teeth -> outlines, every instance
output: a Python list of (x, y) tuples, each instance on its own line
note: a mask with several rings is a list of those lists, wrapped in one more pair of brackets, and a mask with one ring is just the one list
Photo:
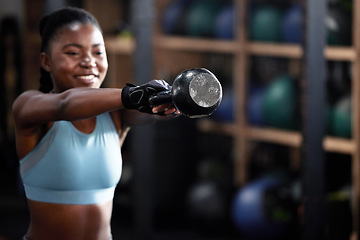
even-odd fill
[(78, 78), (88, 80), (92, 79), (96, 76), (92, 75), (84, 75), (82, 76), (78, 76)]

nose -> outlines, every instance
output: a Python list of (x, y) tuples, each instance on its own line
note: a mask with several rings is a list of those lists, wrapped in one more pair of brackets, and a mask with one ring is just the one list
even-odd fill
[(80, 61), (80, 66), (85, 67), (96, 67), (96, 63), (94, 59), (90, 57), (86, 56), (86, 58), (85, 56), (81, 62)]

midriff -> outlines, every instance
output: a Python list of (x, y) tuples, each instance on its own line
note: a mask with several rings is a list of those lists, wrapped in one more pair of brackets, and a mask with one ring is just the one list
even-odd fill
[(108, 240), (111, 235), (111, 229), (110, 225), (112, 210), (112, 201), (108, 201), (104, 203), (87, 205), (56, 204), (52, 203), (47, 203), (28, 200), (29, 209), (30, 211), (31, 223), (28, 230), (27, 237), (31, 240), (100, 240)]

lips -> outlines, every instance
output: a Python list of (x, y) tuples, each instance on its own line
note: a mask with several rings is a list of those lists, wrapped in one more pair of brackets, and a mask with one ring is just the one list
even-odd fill
[(96, 74), (84, 74), (82, 75), (76, 75), (75, 77), (82, 82), (86, 84), (92, 83), (96, 81), (97, 81), (97, 80), (99, 76)]

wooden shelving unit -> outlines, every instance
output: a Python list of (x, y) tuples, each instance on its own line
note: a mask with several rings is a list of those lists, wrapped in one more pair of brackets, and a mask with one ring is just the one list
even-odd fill
[[(301, 132), (262, 127), (255, 127), (248, 124), (246, 116), (246, 96), (249, 56), (266, 56), (300, 60), (305, 56), (301, 45), (257, 42), (249, 41), (247, 30), (247, 0), (234, 1), (237, 13), (236, 22), (236, 38), (231, 41), (227, 41), (211, 39), (191, 38), (180, 36), (170, 36), (163, 34), (160, 27), (161, 15), (165, 8), (172, 1), (168, 0), (156, 0), (158, 15), (154, 40), (154, 51), (180, 52), (200, 54), (205, 53), (211, 53), (230, 54), (233, 58), (233, 90), (236, 96), (235, 113), (235, 121), (231, 123), (221, 123), (206, 119), (197, 122), (200, 131), (217, 133), (232, 136), (234, 140), (233, 146), (235, 151), (235, 177), (234, 181), (239, 187), (247, 181), (248, 154), (247, 145), (249, 141), (256, 141), (274, 143), (297, 149), (301, 148), (303, 140)], [(359, 108), (360, 92), (360, 32), (358, 28), (360, 24), (360, 0), (353, 0), (353, 46), (327, 46), (324, 50), (324, 56), (326, 60), (337, 61), (349, 61), (352, 65), (352, 114), (353, 134), (351, 139), (330, 136), (326, 136), (323, 141), (323, 147), (325, 151), (349, 155), (352, 157), (353, 223), (353, 239), (357, 236), (359, 231), (358, 226), (359, 220), (360, 152), (360, 112)], [(161, 63), (154, 67), (158, 75), (161, 71)]]

